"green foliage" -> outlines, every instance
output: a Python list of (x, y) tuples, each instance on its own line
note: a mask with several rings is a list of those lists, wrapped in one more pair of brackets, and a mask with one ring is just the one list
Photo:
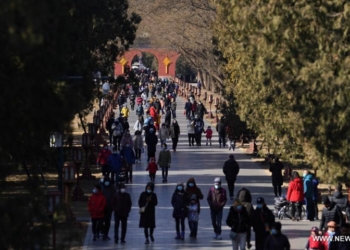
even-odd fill
[(154, 71), (158, 71), (158, 61), (156, 57), (153, 54), (145, 52), (142, 52), (142, 62), (146, 68), (148, 68)]
[(189, 61), (182, 55), (177, 59), (176, 64), (176, 71), (177, 75), (181, 75), (185, 76), (187, 75), (191, 76), (192, 75), (196, 75), (197, 73), (197, 71)]
[(350, 131), (349, 87), (350, 87), (349, 47), (350, 4), (346, 1), (273, 1), (239, 1), (224, 0), (216, 2), (218, 16), (215, 30), (220, 50), (227, 61), (226, 68), (228, 74), (227, 88), (233, 90), (237, 100), (237, 113), (244, 117), (248, 125), (260, 133), (268, 144), (287, 159), (292, 159), (301, 154), (305, 156), (305, 161), (319, 169), (332, 179), (342, 176), (347, 171), (350, 161), (350, 150), (348, 146)]

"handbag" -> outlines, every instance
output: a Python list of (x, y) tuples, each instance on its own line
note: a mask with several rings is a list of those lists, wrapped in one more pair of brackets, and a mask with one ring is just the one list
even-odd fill
[(140, 207), (139, 212), (140, 214), (144, 213), (148, 204), (148, 202), (144, 205), (146, 206)]

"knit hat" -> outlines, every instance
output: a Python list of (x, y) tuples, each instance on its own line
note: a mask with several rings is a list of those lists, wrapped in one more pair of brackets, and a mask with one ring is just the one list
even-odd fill
[(221, 180), (220, 177), (216, 177), (214, 180), (214, 184), (218, 183), (221, 184)]
[(328, 196), (323, 196), (322, 199), (322, 203), (325, 204), (330, 204), (330, 200)]
[(264, 204), (265, 202), (264, 198), (263, 197), (259, 197), (258, 199), (257, 197), (257, 204)]
[(196, 194), (192, 194), (190, 200), (197, 200), (197, 198)]

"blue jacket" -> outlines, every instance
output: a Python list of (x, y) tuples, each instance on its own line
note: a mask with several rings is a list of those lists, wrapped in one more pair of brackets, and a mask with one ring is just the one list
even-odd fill
[(121, 155), (117, 153), (114, 153), (110, 155), (107, 161), (110, 168), (110, 171), (115, 172), (116, 172), (120, 171), (121, 167)]
[(128, 164), (135, 164), (135, 155), (133, 149), (130, 147), (125, 147), (121, 150), (121, 154), (124, 158)]
[(305, 176), (303, 181), (304, 183), (304, 197), (307, 198), (312, 198), (314, 197), (313, 186), (313, 176), (310, 174), (309, 174)]
[(316, 201), (318, 200), (318, 190), (319, 180), (317, 178), (313, 178), (313, 182), (312, 180), (313, 186), (313, 200)]

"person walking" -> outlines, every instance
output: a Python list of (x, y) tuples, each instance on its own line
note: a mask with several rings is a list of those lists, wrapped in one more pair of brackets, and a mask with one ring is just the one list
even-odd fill
[(282, 226), (283, 225), (279, 222), (275, 222), (272, 226), (271, 231), (271, 233), (267, 238), (264, 245), (264, 250), (290, 250), (290, 243), (286, 235), (282, 234), (281, 230)]
[(111, 175), (111, 184), (117, 186), (119, 182), (119, 177), (122, 165), (120, 153), (119, 155), (117, 148), (113, 148), (113, 152), (109, 157), (107, 163), (108, 161), (108, 166), (110, 167)]
[[(250, 191), (246, 188), (241, 188), (237, 193), (237, 199), (240, 201), (247, 211), (248, 214), (248, 216), (249, 214), (251, 225), (253, 220), (254, 208), (252, 204), (252, 197)], [(247, 246), (248, 250), (249, 249), (252, 247), (251, 242), (251, 226), (250, 224), (249, 230), (247, 230), (246, 240)]]
[(325, 231), (327, 223), (331, 222), (329, 221), (334, 221), (338, 225), (342, 226), (344, 224), (344, 220), (341, 208), (334, 202), (330, 200), (328, 196), (323, 196), (322, 199), (322, 203), (324, 204), (324, 208), (322, 209), (322, 213), (320, 223), (320, 227), (318, 228), (322, 231)]
[(246, 209), (241, 202), (237, 199), (234, 202), (233, 206), (230, 207), (230, 210), (226, 220), (226, 224), (231, 228), (230, 237), (232, 241), (232, 249), (235, 250), (245, 250), (246, 242), (247, 231), (250, 231), (250, 227), (251, 222), (250, 221), (250, 217)]
[(237, 162), (235, 161), (233, 153), (229, 155), (229, 160), (228, 160), (224, 163), (223, 170), (224, 175), (225, 173), (225, 178), (227, 182), (230, 198), (232, 201), (234, 197), (234, 192), (235, 182), (238, 174), (240, 170), (240, 168)]
[(172, 140), (172, 148), (175, 153), (176, 151), (176, 150), (180, 134), (180, 128), (176, 119), (173, 119), (172, 123), (170, 127), (169, 133)]
[(172, 114), (170, 106), (166, 106), (168, 107), (165, 107), (165, 113), (164, 122), (167, 127), (168, 127), (172, 124), (171, 123)]
[(210, 188), (209, 192), (208, 193), (207, 200), (210, 208), (212, 224), (214, 230), (215, 236), (214, 234), (214, 239), (221, 240), (222, 238), (221, 234), (222, 230), (221, 227), (222, 223), (223, 209), (227, 201), (227, 197), (225, 189), (221, 187), (221, 179), (218, 177), (214, 179), (214, 186)]
[(135, 153), (135, 162), (137, 163), (141, 163), (141, 155), (144, 143), (142, 134), (141, 130), (137, 130), (135, 133), (133, 140), (134, 149)]
[(313, 177), (308, 170), (304, 170), (303, 175), (304, 180), (303, 181), (304, 191), (304, 195), (306, 203), (306, 210), (307, 216), (306, 220), (313, 221), (314, 221), (315, 215), (315, 211), (313, 197), (314, 197), (313, 190)]
[(188, 220), (190, 231), (190, 237), (192, 238), (196, 238), (197, 236), (198, 227), (199, 215), (199, 204), (197, 201), (197, 196), (194, 194), (192, 194), (190, 200), (189, 198), (188, 211)]
[(133, 166), (135, 163), (135, 154), (133, 150), (129, 144), (126, 144), (125, 147), (123, 147), (121, 151), (121, 155), (126, 162), (127, 164), (127, 168), (126, 166), (127, 172), (126, 179), (126, 183), (132, 183), (133, 177)]
[(106, 199), (102, 193), (101, 191), (101, 187), (99, 184), (94, 186), (92, 193), (92, 195), (89, 200), (88, 205), (88, 211), (90, 214), (91, 219), (92, 223), (93, 241), (97, 241), (95, 240), (100, 237), (99, 236), (98, 234), (101, 230), (102, 225), (104, 216), (104, 212), (106, 204)]
[(195, 127), (195, 138), (196, 144), (197, 146), (201, 146), (201, 140), (202, 134), (204, 130), (204, 123), (202, 119), (197, 115), (195, 115), (194, 125)]
[(221, 146), (226, 147), (226, 119), (223, 115), (216, 126), (216, 131), (218, 132), (219, 140), (219, 146), (221, 149)]
[(150, 128), (147, 135), (146, 136), (145, 140), (147, 147), (147, 152), (148, 156), (147, 161), (148, 163), (151, 157), (155, 157), (156, 150), (156, 146), (158, 143), (158, 138), (155, 134), (155, 129), (151, 128)]
[(154, 184), (153, 182), (149, 182), (146, 186), (145, 191), (141, 193), (141, 194), (138, 201), (139, 209), (144, 208), (143, 212), (140, 211), (140, 217), (139, 226), (140, 228), (144, 228), (144, 234), (146, 239), (145, 244), (149, 244), (149, 236), (152, 243), (153, 241), (154, 243), (154, 238), (153, 234), (156, 227), (155, 216), (155, 207), (158, 205), (157, 196), (154, 192)]
[(168, 172), (169, 167), (170, 169), (171, 159), (171, 154), (169, 150), (168, 151), (167, 146), (166, 144), (162, 144), (162, 148), (159, 154), (158, 160), (157, 163), (162, 170), (162, 173), (163, 183), (165, 183), (167, 182)]
[(125, 240), (127, 229), (127, 219), (131, 210), (132, 204), (131, 198), (129, 193), (126, 192), (126, 189), (125, 184), (121, 183), (118, 187), (118, 191), (114, 194), (112, 202), (112, 206), (114, 211), (115, 225), (114, 231), (115, 235), (114, 234), (115, 243), (118, 244), (119, 238), (119, 226), (121, 223), (121, 243), (126, 243)]
[[(171, 203), (173, 207), (173, 213), (172, 215), (175, 220), (176, 226), (176, 235), (175, 239), (179, 239), (184, 240), (185, 230), (185, 219), (187, 216), (187, 210), (186, 195), (184, 187), (184, 184), (181, 182), (177, 184), (171, 200)], [(180, 224), (181, 226), (181, 233), (180, 230)]]
[(188, 138), (189, 146), (194, 146), (195, 132), (194, 120), (195, 119), (191, 117), (189, 122), (187, 126), (187, 128)]
[(110, 172), (108, 162), (108, 160), (109, 156), (113, 153), (109, 150), (107, 142), (106, 144), (105, 142), (103, 148), (100, 152), (97, 158), (97, 162), (96, 164), (97, 166), (101, 166), (102, 175), (105, 176), (109, 176)]
[(124, 129), (122, 124), (118, 118), (117, 117), (111, 127), (112, 134), (113, 138), (113, 143), (114, 147), (120, 150), (120, 146), (123, 133), (124, 133)]
[(154, 183), (155, 181), (156, 171), (157, 173), (158, 167), (156, 163), (155, 164), (155, 159), (153, 156), (150, 160), (150, 161), (147, 168), (146, 167), (146, 171), (150, 171), (149, 172), (150, 181)]
[[(297, 220), (298, 222), (301, 218), (302, 214), (302, 208), (304, 197), (303, 183), (298, 173), (299, 172), (294, 171), (292, 174), (292, 179), (288, 187), (287, 195), (286, 199), (290, 202), (292, 206), (291, 211), (292, 221)], [(297, 216), (294, 215), (297, 210)]]
[(188, 100), (185, 104), (184, 111), (185, 109), (184, 114), (186, 115), (186, 119), (189, 120), (190, 120), (190, 119), (192, 115), (192, 104), (189, 98)]
[(172, 98), (171, 107), (172, 117), (175, 118), (176, 118), (176, 109), (177, 105), (176, 100), (175, 98)]
[(272, 173), (272, 183), (274, 190), (275, 198), (280, 197), (282, 192), (283, 179), (282, 172), (282, 171), (284, 167), (282, 163), (282, 162), (279, 161), (279, 158), (276, 158), (274, 163), (270, 163), (269, 171)]
[[(315, 176), (317, 175), (313, 175), (313, 181), (312, 179), (313, 187), (313, 198), (314, 208), (315, 220), (319, 220), (319, 212), (318, 207), (319, 191), (318, 192), (319, 179)], [(350, 213), (349, 214), (350, 216)]]
[(125, 132), (122, 137), (121, 142), (121, 149), (122, 149), (127, 145), (129, 145), (132, 149), (133, 147), (133, 139), (131, 135), (129, 130), (125, 130)]
[(264, 244), (266, 240), (266, 238), (270, 235), (272, 226), (275, 222), (275, 218), (272, 211), (267, 207), (265, 201), (263, 197), (259, 197), (257, 200), (257, 206), (254, 212), (253, 217), (252, 223), (255, 234), (255, 246), (256, 250), (264, 250)]
[(204, 132), (206, 135), (206, 144), (207, 146), (209, 142), (211, 144), (209, 144), (211, 147), (212, 143), (212, 139), (211, 141), (212, 137), (213, 131), (212, 132), (211, 126), (208, 126), (206, 130)]
[(161, 144), (165, 144), (167, 139), (169, 138), (169, 130), (164, 122), (161, 126), (160, 130), (159, 128), (158, 136), (160, 140)]
[(109, 177), (105, 177), (103, 183), (102, 188), (102, 192), (104, 196), (106, 199), (106, 204), (104, 212), (103, 229), (103, 240), (110, 240), (110, 238), (108, 235), (110, 228), (111, 218), (113, 210), (113, 206), (112, 201), (116, 191), (115, 187), (111, 184), (111, 181)]

